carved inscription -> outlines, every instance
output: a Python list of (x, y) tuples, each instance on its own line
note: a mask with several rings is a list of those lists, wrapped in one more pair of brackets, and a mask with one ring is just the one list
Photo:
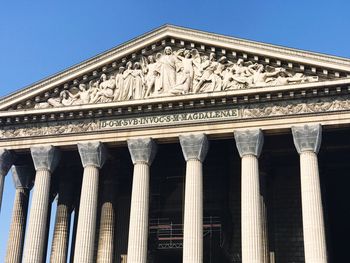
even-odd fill
[(227, 110), (221, 110), (200, 112), (190, 113), (185, 113), (171, 114), (156, 116), (150, 116), (133, 118), (129, 118), (106, 120), (100, 120), (100, 129), (113, 129), (130, 128), (145, 127), (160, 126), (193, 123), (211, 121), (219, 121), (238, 118), (238, 109), (229, 109)]

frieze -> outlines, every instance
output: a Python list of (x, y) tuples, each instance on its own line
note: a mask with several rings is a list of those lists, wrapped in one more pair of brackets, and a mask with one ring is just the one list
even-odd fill
[(349, 95), (344, 97), (334, 97), (322, 98), (310, 100), (300, 100), (286, 101), (264, 104), (253, 104), (245, 106), (241, 109), (241, 117), (245, 119), (250, 118), (258, 118), (280, 116), (292, 115), (312, 113), (318, 113), (340, 111), (350, 110), (350, 99)]
[(206, 53), (200, 52), (195, 48), (190, 49), (182, 48), (176, 49), (168, 46), (161, 52), (123, 62), (116, 71), (101, 74), (99, 78), (81, 82), (72, 87), (67, 86), (51, 97), (31, 105), (35, 108), (49, 108), (76, 105), (103, 103), (109, 102), (134, 100), (158, 97), (215, 92), (269, 86), (274, 86), (319, 81), (318, 76), (308, 76), (288, 70), (282, 67), (276, 67), (245, 61), (241, 58), (235, 61), (230, 60), (225, 56), (217, 57), (216, 53)]
[(295, 115), (320, 113), (342, 111), (350, 111), (350, 96), (338, 96), (336, 97), (327, 97), (315, 99), (303, 99), (287, 101), (273, 102), (258, 104), (242, 105), (220, 110), (210, 110), (185, 113), (162, 114), (156, 115), (132, 117), (121, 117), (113, 119), (101, 119), (81, 120), (59, 121), (33, 124), (4, 126), (0, 130), (0, 139), (43, 136), (103, 131), (123, 129), (129, 129), (150, 127), (150, 128), (174, 125), (174, 126), (199, 123), (203, 122), (208, 123), (222, 121), (238, 121), (243, 119), (262, 118)]
[(5, 139), (6, 138), (29, 137), (66, 134), (94, 131), (98, 130), (99, 126), (97, 120), (84, 120), (82, 121), (72, 120), (70, 121), (62, 121), (56, 122), (42, 123), (23, 125), (10, 126), (4, 127), (0, 129), (0, 137)]

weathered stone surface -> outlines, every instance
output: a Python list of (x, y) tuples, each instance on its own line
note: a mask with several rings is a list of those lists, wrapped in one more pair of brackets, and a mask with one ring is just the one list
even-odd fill
[(195, 159), (200, 161), (203, 162), (205, 158), (208, 151), (209, 145), (208, 139), (207, 138), (205, 134), (190, 134), (186, 135), (180, 135), (179, 137), (182, 150), (185, 160), (187, 161), (191, 159)]
[(97, 168), (101, 168), (104, 165), (106, 158), (107, 151), (104, 145), (100, 142), (89, 142), (85, 143), (78, 143), (78, 148), (79, 152), (82, 162), (82, 164), (84, 168), (88, 166), (93, 166)]
[(322, 136), (322, 129), (321, 125), (318, 124), (314, 125), (308, 125), (306, 124), (302, 126), (293, 126), (292, 129), (293, 138), (295, 146), (299, 154), (306, 151), (311, 151), (317, 154), (319, 150), (321, 144)]
[(25, 165), (19, 166), (20, 165), (16, 165), (12, 166), (12, 173), (14, 185), (16, 189), (22, 188), (31, 190), (30, 189), (33, 187), (34, 182), (35, 170), (30, 166)]
[(156, 152), (156, 147), (157, 147), (154, 141), (150, 138), (141, 138), (139, 139), (132, 139), (127, 141), (128, 145), (128, 147), (131, 157), (132, 161), (134, 164), (142, 162), (143, 163), (151, 164), (155, 156)]
[(259, 129), (255, 129), (253, 130), (238, 130), (234, 132), (234, 136), (236, 141), (236, 145), (239, 153), (242, 158), (245, 155), (253, 155), (257, 157), (259, 157), (260, 156), (264, 140), (263, 134), (261, 130)]
[(32, 157), (34, 164), (35, 169), (36, 171), (41, 170), (48, 170), (52, 173), (58, 164), (60, 157), (60, 153), (56, 147), (49, 145), (51, 146), (44, 146), (32, 147), (30, 148)]
[(0, 175), (1, 175), (5, 176), (8, 172), (12, 165), (15, 157), (13, 153), (12, 152), (5, 149), (0, 149)]

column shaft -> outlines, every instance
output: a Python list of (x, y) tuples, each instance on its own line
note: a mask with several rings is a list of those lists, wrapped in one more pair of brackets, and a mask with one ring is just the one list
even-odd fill
[(115, 246), (116, 210), (116, 194), (118, 189), (115, 177), (115, 172), (120, 167), (115, 164), (117, 163), (115, 160), (114, 164), (110, 164), (107, 168), (109, 172), (105, 172), (103, 177), (102, 192), (102, 200), (101, 215), (99, 231), (99, 235), (97, 255), (97, 263), (111, 263), (115, 262), (116, 249)]
[(128, 247), (128, 263), (147, 263), (147, 248), (148, 230), (149, 196), (149, 165), (145, 163), (139, 162), (141, 163), (135, 163), (134, 168), (133, 178), (132, 193), (131, 205), (130, 218), (129, 230)]
[(242, 176), (241, 180), (242, 185), (241, 190), (241, 212), (242, 220), (241, 218), (242, 230), (242, 263), (263, 263), (263, 257), (262, 234), (261, 208), (258, 163), (257, 157), (253, 155), (244, 155), (242, 158)]
[(268, 230), (267, 211), (265, 202), (263, 196), (261, 196), (261, 211), (262, 229), (262, 235), (263, 253), (264, 263), (268, 263), (270, 262), (269, 257), (269, 249)]
[(183, 263), (203, 263), (203, 179), (202, 164), (208, 152), (209, 143), (205, 134), (190, 134), (188, 135), (180, 135), (179, 137), (182, 150), (186, 163), (186, 174), (185, 195), (184, 228), (183, 255)]
[[(74, 262), (75, 248), (77, 232), (78, 217), (79, 215), (79, 209), (78, 205), (76, 205), (74, 211), (74, 219), (72, 233), (71, 245), (70, 252), (69, 263), (73, 263)], [(78, 200), (78, 204), (80, 203)]]
[(1, 211), (2, 200), (4, 185), (5, 177), (6, 176), (0, 173), (0, 213)]
[(97, 203), (98, 193), (99, 169), (93, 166), (86, 166), (84, 170), (82, 186), (80, 202), (79, 211), (79, 216), (77, 228), (77, 232), (75, 250), (74, 263), (80, 263), (82, 262), (87, 263), (93, 262), (94, 242), (95, 238), (96, 218)]
[(300, 154), (301, 189), (302, 199), (303, 232), (304, 234), (305, 262), (308, 263), (326, 263), (327, 261), (326, 245), (323, 212), (319, 176), (317, 154), (311, 151), (305, 151)]
[(114, 229), (115, 229), (114, 225), (115, 223), (114, 210), (112, 202), (105, 202), (102, 206), (101, 213), (100, 234), (98, 246), (97, 263), (112, 263), (114, 256)]
[(56, 217), (55, 226), (52, 244), (52, 249), (50, 257), (50, 263), (65, 263), (67, 258), (68, 250), (69, 236), (70, 224), (71, 212), (69, 206), (66, 204), (59, 202), (57, 208), (56, 213)]
[(319, 177), (317, 154), (320, 148), (322, 139), (322, 128), (320, 124), (315, 125), (311, 125), (293, 126), (292, 129), (293, 138), (295, 146), (300, 156), (301, 195), (302, 199), (302, 207), (303, 229), (304, 240), (305, 262), (308, 263), (327, 263), (327, 253), (322, 203), (321, 192)]
[(51, 172), (48, 170), (39, 170), (36, 172), (35, 183), (31, 207), (26, 242), (25, 240), (24, 256), (23, 263), (37, 263), (42, 262), (46, 239), (47, 217), (49, 205), (50, 184), (51, 178)]
[(194, 159), (187, 160), (186, 169), (185, 201), (184, 222), (184, 230), (183, 253), (183, 263), (199, 263), (203, 262), (203, 188), (202, 169), (202, 165), (201, 161)]
[(27, 215), (29, 198), (29, 189), (20, 188), (16, 189), (12, 217), (8, 242), (7, 247), (5, 262), (8, 263), (21, 263), (22, 261), (23, 248), (25, 233)]
[(4, 184), (5, 177), (7, 174), (12, 165), (15, 158), (14, 154), (12, 154), (12, 152), (5, 149), (0, 149), (0, 213), (1, 211), (2, 198), (3, 194)]

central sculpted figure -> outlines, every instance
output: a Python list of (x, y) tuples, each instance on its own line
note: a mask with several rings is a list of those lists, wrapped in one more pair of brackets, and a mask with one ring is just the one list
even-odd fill
[(176, 55), (174, 55), (171, 47), (167, 46), (164, 50), (164, 54), (160, 57), (159, 61), (160, 65), (160, 85), (161, 93), (169, 93), (170, 89), (176, 85), (176, 64), (178, 61)]

